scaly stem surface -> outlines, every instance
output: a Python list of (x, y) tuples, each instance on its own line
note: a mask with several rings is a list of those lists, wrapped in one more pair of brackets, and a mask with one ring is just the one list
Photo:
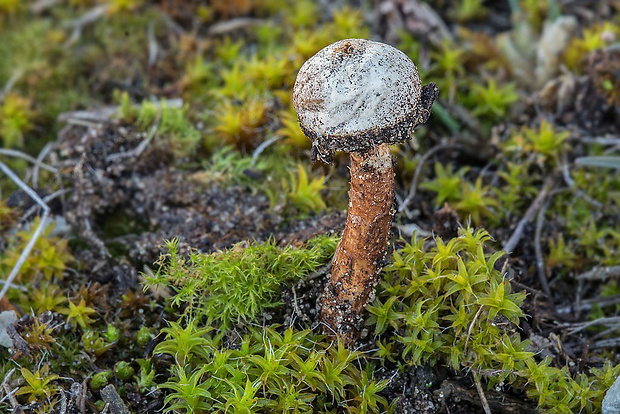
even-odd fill
[(331, 275), (325, 290), (322, 305), (321, 316), (324, 323), (349, 345), (354, 341), (362, 325), (362, 313), (376, 286), (388, 243), (393, 211), (394, 187), (394, 173), (389, 145), (382, 144), (366, 153), (351, 153), (351, 179), (347, 219), (342, 238), (336, 249), (332, 265)]

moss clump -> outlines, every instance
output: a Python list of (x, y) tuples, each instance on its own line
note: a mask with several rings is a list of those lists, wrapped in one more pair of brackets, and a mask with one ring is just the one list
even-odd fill
[[(162, 330), (166, 337), (154, 350), (155, 355), (168, 355), (173, 358), (168, 381), (159, 386), (169, 392), (165, 399), (167, 412), (254, 412), (258, 413), (289, 412), (307, 413), (326, 412), (344, 408), (351, 412), (380, 412), (388, 408), (387, 400), (378, 394), (388, 385), (388, 380), (375, 381), (370, 373), (360, 370), (361, 354), (345, 348), (341, 343), (333, 344), (309, 330), (282, 329), (278, 326), (258, 327), (250, 325), (264, 310), (279, 305), (278, 292), (281, 285), (300, 279), (330, 259), (336, 246), (336, 238), (318, 237), (309, 241), (305, 248), (278, 248), (273, 241), (242, 248), (238, 246), (224, 252), (205, 254), (193, 253), (186, 259), (180, 256), (177, 240), (167, 243), (169, 252), (162, 261), (166, 262), (154, 277), (149, 278), (149, 284), (172, 286), (176, 293), (170, 300), (171, 304), (183, 304), (187, 306), (183, 317)], [(234, 333), (225, 329), (232, 322), (240, 323)], [(368, 364), (371, 373), (374, 368)]]
[(165, 101), (155, 102), (146, 99), (139, 105), (134, 105), (128, 93), (116, 93), (119, 102), (118, 117), (122, 122), (135, 126), (140, 130), (148, 133), (150, 138), (156, 136), (159, 143), (165, 150), (169, 151), (179, 158), (193, 155), (201, 144), (202, 136), (200, 132), (194, 125), (190, 118), (187, 106), (179, 107), (172, 105)]
[(312, 212), (319, 212), (325, 209), (326, 205), (320, 192), (325, 188), (325, 177), (321, 176), (311, 180), (308, 178), (308, 174), (302, 165), (298, 163), (297, 176), (291, 174), (290, 181), (282, 183), (288, 203), (302, 215)]
[(0, 142), (6, 147), (23, 147), (24, 143), (24, 134), (33, 128), (34, 111), (32, 109), (32, 101), (15, 93), (10, 93), (0, 100)]
[(543, 119), (538, 128), (522, 128), (520, 133), (516, 133), (512, 136), (510, 141), (505, 145), (504, 149), (507, 153), (512, 152), (521, 152), (526, 155), (535, 154), (538, 159), (539, 164), (544, 164), (545, 161), (549, 159), (557, 162), (559, 158), (561, 150), (569, 149), (565, 142), (570, 135), (569, 131), (557, 131), (553, 123)]
[[(33, 249), (22, 266), (19, 273), (18, 281), (27, 281), (33, 283), (40, 280), (42, 277), (49, 281), (53, 279), (62, 279), (63, 274), (67, 267), (74, 259), (70, 252), (68, 245), (68, 239), (50, 236), (51, 231), (54, 229), (54, 225), (48, 225), (43, 232), (34, 245)], [(32, 223), (30, 231), (22, 231), (17, 233), (15, 238), (10, 241), (8, 250), (0, 254), (0, 272), (8, 275), (11, 270), (18, 261), (23, 251), (32, 238), (35, 231), (39, 225), (41, 219), (38, 218)]]
[(396, 349), (400, 349), (400, 358), (412, 365), (445, 363), (455, 370), (465, 370), (487, 379), (489, 386), (506, 383), (526, 390), (528, 397), (538, 401), (539, 408), (546, 412), (597, 412), (600, 408), (603, 395), (620, 371), (620, 365), (613, 367), (609, 363), (599, 369), (592, 369), (589, 376), (583, 373), (573, 376), (567, 367), (552, 367), (549, 357), (539, 362), (530, 348), (530, 341), (522, 340), (519, 331), (519, 320), (525, 316), (520, 306), (525, 298), (525, 293), (511, 293), (510, 281), (497, 268), (496, 264), (503, 255), (502, 251), (491, 254), (485, 253), (485, 246), (491, 237), (485, 230), (475, 230), (462, 228), (459, 236), (446, 243), (440, 238), (434, 238), (435, 247), (427, 251), (424, 239), (417, 238), (395, 253), (391, 264), (385, 268), (386, 276), (380, 285), (377, 299), (368, 309), (371, 315), (368, 321), (383, 338), (379, 351), (395, 357)]
[(483, 217), (494, 217), (494, 208), (498, 205), (488, 185), (484, 185), (481, 176), (473, 184), (464, 178), (469, 169), (468, 167), (464, 167), (453, 173), (451, 164), (446, 167), (439, 163), (436, 163), (434, 168), (435, 172), (435, 176), (433, 180), (426, 181), (419, 187), (436, 193), (435, 206), (442, 206), (445, 202), (453, 204), (454, 208), (465, 217), (470, 217), (474, 224), (480, 224)]
[(154, 349), (156, 354), (167, 354), (175, 358), (176, 362), (171, 368), (171, 378), (160, 386), (170, 391), (166, 398), (166, 412), (224, 413), (260, 413), (289, 412), (304, 413), (345, 411), (355, 413), (373, 413), (384, 412), (388, 405), (384, 397), (377, 394), (388, 385), (388, 380), (375, 381), (354, 363), (361, 356), (359, 352), (348, 350), (340, 343), (331, 345), (309, 330), (297, 331), (290, 328), (282, 332), (276, 327), (250, 327), (247, 333), (236, 336), (234, 349), (224, 346), (220, 335), (205, 328), (199, 328), (190, 320), (185, 327), (173, 322), (168, 329), (164, 329), (167, 338)]
[(564, 62), (569, 68), (579, 72), (587, 65), (586, 58), (589, 53), (607, 46), (611, 44), (616, 37), (620, 35), (620, 27), (609, 20), (602, 23), (597, 23), (583, 30), (582, 36), (572, 39), (563, 56)]
[(173, 305), (187, 305), (185, 313), (193, 315), (199, 319), (205, 316), (209, 322), (217, 322), (225, 327), (234, 322), (251, 321), (267, 309), (280, 306), (278, 296), (281, 286), (301, 279), (315, 269), (328, 262), (333, 254), (336, 243), (335, 237), (318, 237), (309, 241), (306, 248), (300, 249), (289, 247), (280, 249), (273, 240), (258, 244), (254, 244), (244, 248), (240, 245), (226, 251), (209, 254), (193, 252), (184, 258), (179, 251), (179, 240), (173, 240), (166, 243), (168, 253), (160, 258), (160, 268), (154, 276), (147, 277), (148, 285), (171, 286), (176, 291), (172, 301)]

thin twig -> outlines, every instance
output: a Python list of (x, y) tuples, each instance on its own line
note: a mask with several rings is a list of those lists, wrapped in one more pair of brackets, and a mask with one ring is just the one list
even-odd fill
[(59, 391), (61, 395), (60, 407), (60, 411), (59, 414), (66, 414), (67, 410), (67, 400), (65, 391), (61, 388), (60, 387)]
[(37, 157), (35, 165), (33, 169), (32, 184), (33, 189), (38, 187), (39, 170), (40, 166), (43, 164), (43, 160), (46, 157), (53, 147), (53, 143), (49, 141), (39, 153)]
[(280, 136), (276, 136), (272, 138), (261, 143), (254, 151), (252, 155), (251, 166), (254, 166), (256, 161), (262, 152), (271, 145), (276, 142), (281, 138)]
[(590, 344), (589, 347), (591, 349), (614, 348), (620, 346), (620, 338), (609, 338), (611, 339), (606, 339), (598, 341), (595, 342)]
[(157, 60), (159, 47), (156, 38), (154, 34), (154, 23), (150, 22), (147, 29), (148, 51), (148, 62), (150, 67), (155, 64)]
[(580, 139), (581, 142), (588, 143), (593, 143), (603, 145), (607, 145), (616, 146), (620, 145), (620, 137), (606, 135), (608, 136), (598, 137), (585, 137)]
[(20, 256), (18, 260), (13, 267), (6, 280), (5, 284), (0, 292), (0, 299), (4, 296), (17, 276), (20, 269), (28, 257), (36, 242), (42, 233), (47, 224), (47, 220), (50, 210), (46, 203), (28, 186), (11, 170), (4, 163), (0, 162), (0, 169), (29, 196), (38, 204), (40, 205), (43, 211), (40, 222)]
[(73, 27), (73, 31), (70, 37), (66, 42), (65, 46), (69, 46), (75, 43), (80, 39), (83, 27), (96, 21), (106, 14), (110, 6), (108, 4), (97, 6), (91, 9), (77, 19), (73, 20), (64, 24), (68, 27)]
[(15, 389), (11, 389), (8, 383), (6, 384), (2, 384), (2, 389), (6, 392), (5, 397), (3, 397), (0, 401), (0, 402), (4, 402), (5, 399), (8, 399), (10, 404), (14, 411), (15, 410), (19, 407), (19, 404), (16, 399), (14, 394), (16, 393), (19, 388), (17, 386)]
[(576, 279), (581, 280), (606, 280), (613, 277), (620, 277), (620, 266), (608, 266), (606, 267), (597, 267), (579, 275), (575, 276)]
[(617, 348), (620, 344), (620, 338), (616, 337), (614, 338), (610, 338), (601, 340), (594, 342), (586, 341), (585, 344), (579, 344), (571, 345), (570, 350), (567, 346), (567, 350), (574, 352), (581, 348), (582, 349), (594, 350), (594, 349)]
[[(12, 288), (17, 289), (24, 292), (28, 292), (28, 288), (16, 284), (12, 284), (12, 282), (9, 287)], [(0, 280), (0, 284), (2, 285), (6, 285), (7, 283), (6, 281), (2, 280)]]
[(6, 399), (8, 399), (11, 406), (15, 411), (19, 405), (14, 395), (18, 388), (12, 389), (10, 388), (9, 383), (11, 380), (12, 376), (15, 371), (15, 368), (12, 368), (7, 374), (3, 380), (2, 384), (0, 384), (0, 388), (5, 391), (5, 395), (0, 401), (1, 403)]
[(175, 35), (181, 36), (186, 34), (186, 30), (180, 25), (173, 20), (169, 15), (165, 13), (160, 9), (159, 12), (162, 19), (167, 28), (172, 31)]
[(511, 254), (521, 239), (526, 225), (533, 220), (538, 211), (544, 203), (550, 191), (555, 180), (552, 176), (545, 181), (545, 182), (540, 192), (517, 225), (513, 233), (507, 242), (503, 246), (504, 250), (509, 254)]
[[(65, 194), (66, 194), (72, 190), (70, 189), (61, 189), (49, 194), (42, 199), (46, 204), (48, 203), (54, 199)], [(34, 205), (28, 209), (24, 214), (21, 219), (22, 223), (24, 221), (33, 214), (38, 209), (37, 205)]]
[(87, 379), (85, 378), (80, 385), (79, 390), (79, 394), (76, 402), (79, 407), (81, 414), (85, 414), (86, 403), (87, 397)]
[(470, 338), (473, 327), (477, 319), (481, 313), (483, 309), (483, 305), (482, 307), (481, 305), (470, 324), (468, 329), (463, 353), (467, 351), (468, 342)]
[(532, 294), (537, 295), (544, 297), (548, 297), (545, 293), (536, 289), (530, 287), (514, 280), (512, 280), (511, 283), (512, 284), (516, 287), (520, 289), (526, 290), (528, 292)]
[(12, 75), (0, 91), (0, 101), (2, 101), (6, 95), (20, 79), (24, 72), (24, 70), (22, 69), (18, 69), (14, 71)]
[(605, 317), (599, 318), (591, 321), (570, 325), (573, 328), (567, 329), (567, 335), (572, 335), (582, 331), (587, 328), (594, 325), (602, 325), (608, 327), (613, 327), (620, 326), (620, 317), (616, 316), (617, 317)]
[(306, 280), (312, 280), (325, 275), (329, 270), (330, 269), (332, 264), (331, 263), (331, 262), (319, 268), (315, 271), (306, 277)]
[(483, 390), (479, 377), (479, 375), (474, 373), (474, 382), (480, 398), (482, 406), (486, 414), (492, 414), (492, 412), (489, 405)]
[[(6, 391), (5, 386), (9, 386), (8, 385), (11, 380), (12, 376), (15, 371), (15, 368), (12, 368), (5, 376), (1, 384), (0, 385), (0, 391)], [(0, 398), (0, 402), (3, 402), (5, 399), (10, 398), (8, 394), (12, 394), (15, 390), (8, 392), (7, 393), (1, 400)]]
[(542, 250), (541, 239), (543, 223), (544, 223), (544, 216), (549, 206), (551, 198), (549, 198), (539, 210), (537, 216), (535, 231), (534, 245), (535, 249), (537, 272), (541, 285), (550, 302), (553, 303), (553, 300), (547, 278)]
[(34, 14), (40, 14), (42, 13), (51, 7), (62, 2), (62, 0), (37, 0), (29, 6), (30, 11)]
[(399, 230), (400, 235), (407, 237), (411, 237), (414, 234), (422, 238), (431, 236), (432, 232), (424, 230), (414, 223), (408, 223), (406, 224), (393, 224), (394, 227)]
[(302, 313), (299, 307), (298, 302), (295, 286), (292, 287), (293, 299), (293, 306), (295, 313), (299, 316), (302, 321), (306, 322), (308, 321), (308, 317)]
[(604, 331), (598, 333), (590, 338), (590, 342), (603, 338), (607, 336), (620, 329), (620, 325), (616, 325), (609, 328)]
[(31, 156), (27, 154), (17, 150), (9, 149), (0, 149), (0, 155), (10, 156), (13, 157), (20, 158), (24, 159), (45, 170), (54, 173), (59, 173), (59, 170), (55, 168), (43, 163)]
[(58, 115), (57, 119), (59, 121), (82, 126), (96, 128), (100, 127), (102, 123), (108, 123), (112, 117), (117, 114), (119, 106), (107, 106), (91, 110), (81, 110), (65, 112)]
[(599, 209), (603, 208), (603, 204), (589, 196), (582, 190), (577, 188), (575, 182), (570, 175), (569, 164), (566, 160), (566, 154), (563, 154), (563, 158), (562, 175), (566, 184), (572, 189), (576, 192), (576, 196), (584, 199), (585, 201)]
[(217, 36), (226, 34), (250, 27), (263, 24), (267, 21), (263, 19), (243, 17), (241, 18), (237, 18), (217, 23), (210, 26), (206, 36)]
[(120, 153), (113, 153), (106, 157), (107, 162), (125, 158), (138, 158), (142, 154), (154, 137), (156, 132), (159, 125), (159, 115), (158, 119), (152, 127), (150, 131), (148, 136), (143, 140), (134, 148), (128, 151)]
[(606, 298), (596, 298), (592, 299), (584, 300), (577, 306), (577, 304), (566, 306), (560, 308), (556, 308), (556, 312), (560, 314), (564, 314), (572, 312), (579, 312), (591, 310), (593, 306), (602, 307), (614, 306), (620, 303), (620, 296), (616, 297)]
[(401, 212), (408, 207), (409, 204), (416, 195), (418, 183), (422, 169), (426, 161), (436, 153), (442, 150), (447, 149), (458, 149), (462, 146), (458, 144), (439, 144), (429, 149), (421, 158), (416, 168), (409, 192), (406, 198), (403, 200), (398, 209), (398, 212)]
[(163, 106), (162, 108), (161, 104), (158, 108), (158, 112), (153, 124), (150, 129), (147, 137), (137, 146), (131, 150), (125, 152), (112, 154), (105, 158), (107, 162), (112, 161), (117, 159), (133, 157), (138, 158), (144, 151), (155, 136), (159, 127), (162, 115)]
[(110, 384), (103, 388), (100, 392), (101, 396), (103, 400), (106, 404), (110, 404), (110, 408), (111, 414), (129, 414), (129, 412), (121, 398), (115, 388), (114, 385)]

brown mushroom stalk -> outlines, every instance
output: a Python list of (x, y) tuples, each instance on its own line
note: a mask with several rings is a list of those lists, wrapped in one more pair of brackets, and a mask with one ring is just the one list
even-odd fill
[(300, 70), (294, 87), (293, 102), (303, 131), (313, 142), (313, 161), (317, 158), (327, 163), (332, 162), (334, 151), (351, 152), (351, 183), (347, 219), (342, 238), (336, 250), (332, 264), (331, 275), (324, 293), (321, 312), (322, 321), (348, 344), (354, 341), (362, 325), (362, 312), (374, 292), (388, 245), (393, 212), (394, 190), (394, 170), (389, 145), (405, 141), (417, 126), (426, 122), (438, 93), (437, 85), (431, 83), (422, 87), (415, 65), (406, 55), (389, 45), (362, 39), (346, 39), (327, 46), (306, 62)]
[(392, 219), (394, 194), (393, 190), (394, 180), (394, 172), (388, 144), (382, 144), (366, 153), (351, 153), (350, 172), (350, 196), (346, 223), (342, 238), (337, 247), (332, 264), (331, 276), (324, 293), (321, 311), (321, 320), (337, 333), (344, 335), (346, 343), (354, 339), (346, 337), (356, 334), (359, 318), (376, 285), (381, 264), (384, 258), (389, 239), (389, 231)]

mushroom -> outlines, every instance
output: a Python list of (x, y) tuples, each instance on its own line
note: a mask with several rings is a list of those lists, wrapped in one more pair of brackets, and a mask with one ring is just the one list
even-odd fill
[(414, 129), (428, 120), (432, 105), (438, 94), (438, 87), (433, 83), (422, 86), (415, 64), (402, 52), (387, 44), (361, 39), (345, 39), (327, 46), (303, 64), (297, 76), (293, 91), (293, 103), (303, 132), (312, 142), (312, 161), (332, 162), (335, 150), (350, 152), (350, 185), (348, 211), (345, 228), (332, 262), (331, 274), (322, 299), (321, 320), (349, 345), (355, 340), (361, 327), (363, 309), (373, 295), (386, 254), (393, 212), (394, 188), (394, 168), (389, 146), (409, 139)]

